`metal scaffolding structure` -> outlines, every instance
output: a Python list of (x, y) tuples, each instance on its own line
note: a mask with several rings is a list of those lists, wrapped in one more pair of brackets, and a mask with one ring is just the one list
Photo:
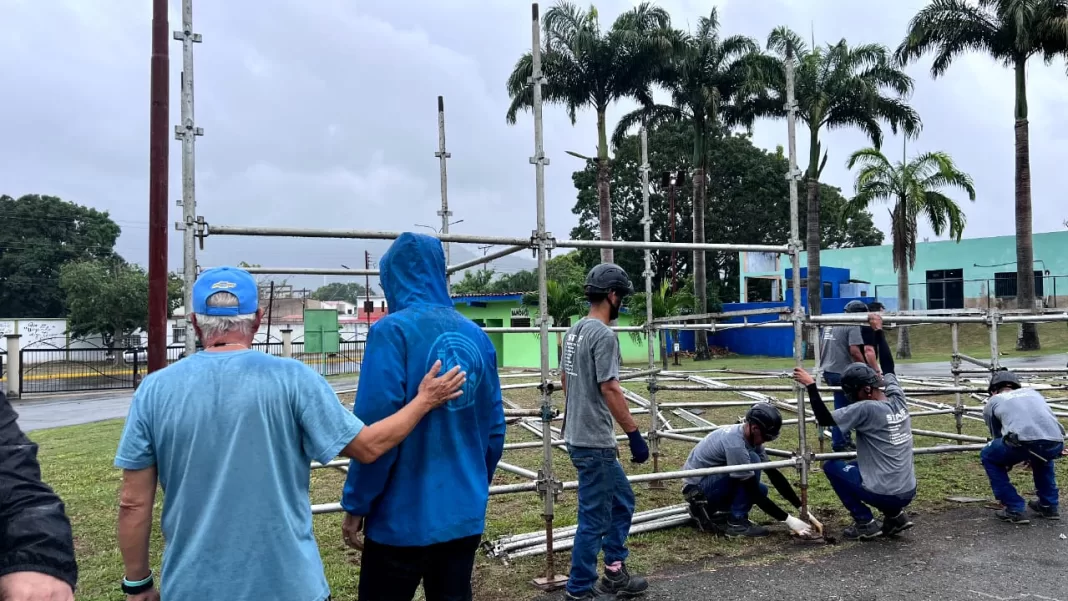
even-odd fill
[[(540, 498), (545, 530), (509, 536), (485, 544), (490, 555), (506, 559), (545, 553), (545, 574), (534, 583), (548, 589), (563, 583), (554, 566), (554, 553), (571, 546), (576, 527), (554, 528), (556, 505), (561, 492), (577, 489), (578, 482), (559, 480), (554, 469), (554, 450), (563, 447), (562, 433), (553, 424), (561, 418), (552, 397), (561, 387), (551, 368), (549, 334), (567, 329), (552, 326), (547, 305), (547, 259), (555, 248), (607, 248), (644, 250), (644, 288), (647, 295), (653, 295), (652, 250), (687, 251), (771, 252), (790, 255), (793, 297), (790, 309), (729, 312), (673, 318), (654, 318), (652, 302), (646, 302), (645, 325), (613, 328), (620, 332), (643, 333), (647, 346), (648, 368), (624, 372), (620, 379), (646, 382), (647, 398), (627, 389), (634, 413), (649, 414), (648, 440), (652, 458), (652, 473), (629, 476), (627, 480), (661, 488), (666, 480), (777, 467), (797, 469), (802, 516), (808, 515), (808, 480), (815, 461), (854, 457), (853, 453), (819, 453), (808, 450), (809, 425), (816, 420), (806, 415), (804, 389), (791, 381), (790, 385), (737, 384), (728, 383), (789, 378), (785, 372), (710, 370), (668, 371), (666, 363), (658, 368), (656, 355), (663, 332), (679, 330), (716, 331), (739, 328), (793, 327), (793, 357), (795, 366), (803, 366), (803, 342), (809, 330), (823, 325), (863, 323), (867, 316), (839, 314), (806, 317), (801, 305), (798, 183), (802, 176), (797, 164), (793, 53), (788, 51), (785, 66), (787, 86), (786, 106), (789, 166), (790, 239), (786, 245), (704, 244), (662, 242), (651, 239), (648, 138), (646, 127), (640, 130), (642, 158), (640, 174), (643, 190), (643, 241), (557, 240), (545, 227), (545, 169), (550, 163), (544, 152), (541, 23), (537, 2), (531, 11), (533, 153), (529, 160), (534, 167), (536, 226), (529, 238), (449, 233), (446, 185), (443, 104), (439, 96), (440, 163), (442, 190), (442, 230), (433, 235), (443, 242), (504, 245), (504, 250), (446, 268), (449, 274), (523, 250), (532, 250), (537, 258), (538, 310), (534, 327), (485, 327), (486, 332), (538, 334), (540, 363), (538, 371), (513, 375), (538, 381), (506, 384), (505, 391), (536, 387), (540, 398), (538, 409), (522, 408), (506, 401), (508, 424), (540, 437), (538, 441), (505, 444), (505, 450), (542, 448), (541, 465), (537, 471), (504, 462), (498, 468), (525, 481), (491, 486), (490, 495), (536, 493)], [(982, 408), (965, 400), (983, 401), (986, 389), (968, 376), (986, 374), (1000, 367), (996, 326), (1007, 323), (1068, 321), (1068, 313), (1000, 313), (995, 311), (954, 315), (886, 314), (883, 321), (889, 325), (950, 324), (952, 333), (951, 378), (904, 379), (912, 417), (954, 415), (956, 433), (914, 429), (914, 435), (944, 439), (949, 444), (915, 449), (917, 455), (978, 451), (986, 440), (962, 433), (965, 420), (976, 419)], [(701, 439), (694, 436), (722, 428), (688, 409), (747, 406), (764, 401), (796, 416), (783, 422), (797, 427), (798, 443), (796, 449), (768, 449), (777, 460), (766, 463), (692, 470), (660, 471), (663, 441), (695, 443)], [(183, 0), (183, 31), (174, 35), (183, 41), (186, 74), (182, 92), (183, 125), (177, 131), (183, 143), (183, 200), (184, 270), (187, 298), (197, 270), (194, 241), (216, 236), (249, 236), (392, 240), (401, 234), (387, 231), (252, 227), (210, 224), (196, 212), (193, 172), (194, 137), (202, 132), (193, 125), (192, 43), (201, 41), (192, 31), (190, 0)], [(691, 521), (683, 504), (636, 513), (632, 534), (682, 525)], [(959, 353), (959, 324), (983, 324), (990, 329), (991, 358), (988, 362)], [(376, 270), (280, 267), (248, 269), (255, 274), (378, 275)], [(662, 402), (660, 390), (739, 394), (740, 400)], [(779, 321), (755, 323), (721, 323), (730, 319), (778, 312)], [(1068, 369), (1039, 368), (1018, 371), (1036, 378), (1068, 373)], [(312, 505), (313, 515), (343, 511), (339, 503)], [(1045, 390), (1068, 390), (1068, 381), (1035, 384)], [(337, 460), (311, 467), (345, 469), (349, 460)], [(1049, 402), (1068, 417), (1068, 398)], [(952, 405), (916, 397), (954, 397)], [(680, 420), (691, 425), (677, 428), (671, 420)], [(963, 362), (976, 365), (978, 369), (962, 369)], [(817, 427), (822, 452), (824, 431)], [(765, 393), (782, 393), (780, 399)]]

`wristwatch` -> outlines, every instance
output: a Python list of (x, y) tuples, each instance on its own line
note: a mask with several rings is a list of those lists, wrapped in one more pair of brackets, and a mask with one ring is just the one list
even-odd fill
[(121, 590), (127, 595), (136, 595), (152, 589), (154, 585), (153, 573), (150, 571), (149, 575), (144, 579), (139, 581), (130, 581), (124, 576), (122, 581)]

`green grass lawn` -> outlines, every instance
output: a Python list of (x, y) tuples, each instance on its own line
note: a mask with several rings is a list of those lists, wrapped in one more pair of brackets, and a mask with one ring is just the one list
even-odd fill
[[(80, 570), (79, 600), (94, 601), (119, 598), (117, 584), (122, 575), (122, 563), (115, 539), (117, 500), (121, 474), (110, 466), (122, 427), (121, 419), (94, 424), (34, 432), (30, 436), (39, 443), (43, 476), (63, 497), (73, 524)], [(774, 536), (758, 541), (724, 541), (685, 527), (639, 535), (631, 538), (631, 570), (649, 573), (685, 564), (707, 569), (733, 562), (764, 562), (783, 557), (784, 553), (814, 555), (825, 552), (826, 547), (803, 546), (791, 541), (781, 526), (774, 526)], [(917, 526), (907, 536), (933, 536), (923, 526), (923, 514), (945, 508), (947, 495), (990, 496), (988, 484), (975, 453), (916, 457), (920, 493), (912, 508), (918, 513)], [(480, 554), (475, 573), (476, 599), (497, 601), (534, 598), (538, 592), (528, 583), (544, 569), (545, 556), (514, 560), (509, 566)], [(315, 516), (315, 531), (335, 599), (354, 599), (359, 572), (359, 554), (344, 547), (340, 535), (340, 514)], [(490, 502), (486, 539), (543, 529), (542, 502), (532, 493), (493, 497)], [(835, 535), (848, 520), (822, 475), (813, 472), (809, 494), (813, 511)], [(313, 471), (311, 503), (337, 502), (344, 476), (339, 472), (325, 469)], [(644, 484), (635, 486), (640, 511), (682, 502), (679, 481), (669, 481), (665, 490), (651, 490)], [(692, 445), (686, 442), (664, 441), (661, 447), (661, 470), (680, 469)], [(556, 526), (572, 525), (577, 518), (574, 491), (563, 492), (556, 508)], [(540, 450), (507, 450), (503, 461), (534, 470), (541, 468)], [(738, 399), (733, 393), (687, 392), (660, 392), (660, 401)], [(744, 413), (744, 406), (703, 411), (701, 416), (717, 424), (735, 423)], [(954, 432), (953, 416), (929, 416), (914, 419), (916, 428)], [(558, 478), (564, 481), (577, 479), (564, 451), (555, 451), (553, 464)], [(537, 391), (532, 390), (508, 390), (507, 398), (526, 407), (538, 406)], [(787, 426), (774, 448), (795, 451), (798, 441), (797, 426)], [(162, 544), (157, 522), (153, 535), (153, 565), (158, 569)], [(509, 428), (508, 442), (530, 441), (535, 438), (524, 430)], [(1028, 472), (1013, 470), (1021, 492), (1032, 490)], [(652, 461), (639, 466), (623, 461), (628, 474), (652, 472)], [(556, 554), (556, 572), (567, 574), (569, 551)], [(964, 433), (985, 436), (982, 423), (966, 420)], [(521, 477), (499, 472), (494, 484), (521, 483)], [(934, 438), (916, 437), (916, 446), (943, 444)], [(814, 426), (808, 426), (810, 448), (818, 447)], [(1060, 480), (1068, 478), (1064, 462), (1057, 467)], [(758, 521), (769, 519), (756, 508), (751, 518)], [(642, 429), (648, 429), (648, 415), (638, 415)], [(644, 384), (627, 384), (643, 395)], [(672, 416), (676, 428), (690, 425)], [(789, 469), (786, 473), (796, 482), (797, 473)]]

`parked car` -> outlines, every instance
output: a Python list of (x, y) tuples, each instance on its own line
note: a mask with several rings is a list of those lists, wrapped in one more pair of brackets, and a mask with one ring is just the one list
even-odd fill
[(123, 359), (126, 364), (132, 364), (136, 363), (142, 365), (147, 364), (148, 356), (147, 349), (143, 347), (139, 347), (132, 349), (128, 349), (123, 352)]

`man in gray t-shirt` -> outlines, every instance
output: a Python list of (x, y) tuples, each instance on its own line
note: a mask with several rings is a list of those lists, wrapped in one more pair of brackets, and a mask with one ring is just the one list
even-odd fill
[(1017, 524), (1030, 522), (1024, 515), (1025, 501), (1018, 493), (1008, 477), (1008, 471), (1017, 464), (1030, 462), (1038, 499), (1026, 503), (1038, 516), (1053, 519), (1059, 518), (1059, 492), (1055, 481), (1054, 461), (1063, 451), (1065, 430), (1041, 394), (1036, 390), (1022, 387), (1016, 375), (1008, 370), (993, 374), (988, 390), (990, 396), (984, 409), (984, 417), (993, 438), (980, 454), (981, 461), (988, 476), (994, 496), (1005, 506), (995, 514), (1001, 520)]
[[(842, 372), (841, 389), (847, 400), (847, 405), (832, 412), (824, 405), (814, 379), (800, 367), (795, 369), (795, 379), (807, 388), (814, 416), (821, 427), (839, 426), (844, 431), (855, 430), (857, 438), (857, 461), (848, 462), (838, 459), (823, 462), (823, 470), (836, 494), (853, 517), (855, 523), (843, 532), (845, 538), (867, 540), (883, 535), (893, 536), (913, 526), (904, 510), (916, 495), (916, 481), (913, 462), (911, 423), (903, 392), (897, 381), (892, 353), (881, 353), (879, 359), (884, 376), (864, 363), (853, 363)], [(881, 316), (869, 313), (869, 322), (878, 343), (883, 336)], [(874, 518), (872, 507), (883, 513), (883, 521)]]
[[(861, 325), (836, 325), (823, 328), (820, 343), (820, 369), (827, 385), (835, 389), (833, 408), (838, 409), (847, 406), (847, 398), (838, 388), (841, 382), (841, 375), (851, 363), (867, 363), (876, 369), (874, 347), (866, 354), (866, 343)], [(836, 426), (831, 428), (832, 450), (836, 452), (852, 451), (856, 449), (848, 432)], [(861, 301), (854, 300), (847, 303), (844, 309), (844, 313), (860, 313), (867, 312), (867, 306)]]
[[(620, 360), (618, 336), (606, 325), (617, 318), (624, 298), (634, 290), (630, 278), (615, 264), (601, 264), (592, 269), (586, 278), (585, 293), (590, 306), (589, 315), (571, 327), (564, 339), (561, 373), (565, 402), (563, 433), (569, 455), (578, 473), (578, 522), (572, 550), (571, 570), (565, 598), (586, 600), (612, 594), (623, 598), (640, 594), (649, 587), (644, 577), (630, 575), (624, 563), (629, 554), (626, 544), (635, 505), (634, 493), (618, 460), (613, 418), (628, 436), (633, 462), (642, 463), (648, 459), (649, 450), (632, 416), (618, 380)], [(603, 549), (605, 565), (604, 577), (598, 580), (597, 560)]]

